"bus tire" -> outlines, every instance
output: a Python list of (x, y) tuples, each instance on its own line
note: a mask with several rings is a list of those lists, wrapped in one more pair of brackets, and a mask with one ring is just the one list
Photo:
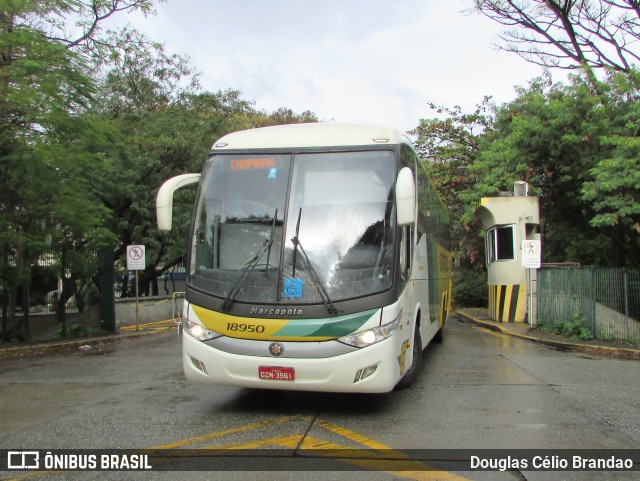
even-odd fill
[(416, 323), (414, 333), (412, 363), (411, 367), (406, 371), (405, 375), (401, 378), (396, 387), (399, 390), (411, 387), (415, 382), (418, 376), (422, 358), (422, 346), (418, 323)]
[(435, 342), (439, 344), (443, 342), (444, 338), (444, 326), (446, 321), (448, 317), (448, 295), (446, 292), (443, 297), (441, 309), (441, 313), (442, 325), (433, 338)]

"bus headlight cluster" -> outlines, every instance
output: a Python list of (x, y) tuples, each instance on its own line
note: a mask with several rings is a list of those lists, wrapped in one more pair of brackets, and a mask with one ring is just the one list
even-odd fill
[(208, 329), (201, 325), (201, 324), (189, 321), (184, 321), (184, 330), (192, 337), (198, 340), (203, 341), (207, 341), (220, 336), (220, 334)]
[(400, 315), (391, 322), (382, 326), (358, 332), (339, 338), (338, 341), (348, 345), (360, 348), (374, 344), (389, 338), (398, 328), (400, 321)]

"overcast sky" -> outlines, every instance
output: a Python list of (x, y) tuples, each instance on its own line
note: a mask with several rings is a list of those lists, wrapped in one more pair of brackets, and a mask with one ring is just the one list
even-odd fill
[(488, 94), (499, 104), (515, 98), (514, 86), (521, 85), (542, 73), (542, 69), (506, 52), (497, 52), (492, 43), (496, 41), (500, 26), (478, 14), (466, 15), (461, 12), (468, 9), (473, 0), (168, 0), (157, 5), (157, 16), (126, 15), (122, 18), (155, 40), (164, 43), (168, 52), (188, 55), (193, 65), (202, 73), (201, 84), (208, 91), (231, 88), (242, 91), (245, 99), (254, 100), (256, 108), (270, 112), (284, 106), (299, 113), (309, 109), (322, 120), (376, 123), (406, 131), (418, 126), (419, 119), (434, 116), (426, 106), (429, 102), (448, 107), (459, 105), (469, 111)]

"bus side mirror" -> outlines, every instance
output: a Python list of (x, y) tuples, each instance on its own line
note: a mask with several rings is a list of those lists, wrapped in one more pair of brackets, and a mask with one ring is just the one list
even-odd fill
[(166, 181), (161, 187), (157, 195), (156, 202), (157, 225), (160, 230), (170, 231), (172, 226), (173, 195), (175, 191), (185, 186), (198, 183), (200, 178), (201, 174), (183, 174), (172, 178)]
[(398, 226), (404, 226), (414, 223), (416, 218), (416, 203), (415, 182), (413, 174), (410, 168), (404, 167), (399, 172), (397, 177), (395, 195), (396, 199), (397, 219)]

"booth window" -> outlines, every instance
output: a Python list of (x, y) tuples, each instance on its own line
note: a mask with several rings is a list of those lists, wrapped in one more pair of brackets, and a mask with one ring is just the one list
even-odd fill
[(509, 225), (505, 226), (498, 226), (491, 229), (487, 232), (487, 247), (488, 263), (498, 261), (511, 260), (515, 260), (515, 225)]

